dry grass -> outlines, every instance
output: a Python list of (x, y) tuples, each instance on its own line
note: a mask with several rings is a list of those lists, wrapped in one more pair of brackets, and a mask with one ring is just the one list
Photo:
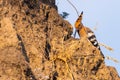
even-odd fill
[(79, 13), (77, 9), (72, 3), (73, 2), (71, 2), (68, 0), (67, 0), (70, 5), (74, 8), (78, 16), (79, 16)]
[[(60, 53), (53, 55), (51, 55), (51, 57), (50, 61), (52, 61), (53, 65), (55, 65), (57, 64), (53, 62), (59, 61), (59, 64), (61, 60), (64, 67), (65, 66), (64, 70), (65, 70), (64, 74), (67, 76), (68, 75), (70, 79), (71, 80), (75, 80), (74, 77), (73, 73), (72, 73), (69, 65), (68, 62), (71, 58), (73, 54), (73, 48), (74, 50), (76, 45), (77, 47), (78, 43), (75, 43), (73, 40), (72, 42), (65, 45), (64, 46), (64, 41), (61, 41), (61, 45), (62, 47), (60, 51), (57, 52), (61, 52)], [(60, 80), (58, 76), (57, 78), (59, 80)], [(50, 53), (53, 54), (55, 53)], [(55, 47), (54, 45), (53, 47)], [(60, 71), (59, 73), (61, 73)], [(63, 76), (62, 74), (61, 76)], [(62, 38), (62, 40), (63, 40), (63, 39)], [(54, 67), (53, 66), (53, 68), (54, 68)]]
[[(99, 43), (99, 44), (107, 49), (107, 50), (112, 51), (114, 51), (112, 50), (114, 49), (109, 46), (102, 43)], [(106, 59), (111, 60), (114, 62), (118, 63), (120, 62), (116, 59), (109, 56), (106, 56)]]
[[(70, 76), (71, 80), (75, 80), (74, 77), (73, 73), (71, 71), (69, 66), (67, 62), (67, 59), (63, 57), (62, 58), (59, 54), (59, 56), (55, 56), (57, 57), (50, 60), (53, 62), (54, 62), (58, 60), (62, 61), (64, 63), (65, 67), (65, 70), (68, 72), (65, 72), (65, 75), (69, 74), (68, 75)], [(56, 65), (55, 62), (54, 65)], [(59, 80), (59, 78), (57, 79)], [(63, 54), (64, 54), (64, 53), (63, 52)]]
[(113, 60), (111, 61), (118, 63), (120, 62), (116, 59), (109, 56), (107, 56), (105, 57), (109, 60)]
[(112, 51), (114, 51), (112, 50), (114, 49), (109, 46), (105, 44), (101, 43), (98, 44), (106, 48), (107, 50)]

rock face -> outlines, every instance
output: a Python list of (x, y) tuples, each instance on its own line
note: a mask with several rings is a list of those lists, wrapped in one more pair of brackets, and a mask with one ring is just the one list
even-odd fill
[(104, 60), (102, 56), (98, 50), (86, 39), (75, 39), (71, 37), (71, 35), (73, 30), (71, 25), (61, 17), (59, 15), (57, 11), (57, 8), (55, 4), (55, 0), (0, 0), (0, 80), (120, 80), (120, 78), (117, 73), (115, 69), (115, 68), (108, 66), (105, 65)]

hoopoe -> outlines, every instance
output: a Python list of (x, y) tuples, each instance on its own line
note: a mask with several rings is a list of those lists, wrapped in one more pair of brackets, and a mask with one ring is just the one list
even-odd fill
[(99, 50), (100, 50), (100, 51), (103, 56), (104, 59), (104, 56), (101, 50), (98, 42), (94, 33), (90, 28), (86, 27), (82, 24), (82, 20), (83, 12), (81, 12), (81, 14), (77, 20), (76, 19), (75, 26), (76, 30), (81, 38), (84, 37), (86, 37), (92, 44), (94, 46)]

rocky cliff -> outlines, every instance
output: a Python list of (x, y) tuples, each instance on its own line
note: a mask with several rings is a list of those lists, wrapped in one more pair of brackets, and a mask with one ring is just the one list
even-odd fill
[(91, 44), (87, 39), (76, 39), (71, 37), (71, 36), (73, 29), (70, 23), (65, 20), (58, 14), (57, 7), (55, 4), (55, 0), (0, 0), (0, 80), (120, 80), (120, 78), (117, 73), (114, 67), (106, 66), (103, 58), (99, 51), (93, 46)]

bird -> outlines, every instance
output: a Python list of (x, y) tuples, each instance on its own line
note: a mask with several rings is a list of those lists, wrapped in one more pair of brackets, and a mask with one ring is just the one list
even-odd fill
[(88, 39), (89, 42), (100, 51), (104, 59), (104, 56), (101, 50), (98, 42), (94, 33), (91, 29), (87, 27), (82, 24), (83, 12), (83, 10), (80, 15), (76, 21), (75, 24), (76, 31), (77, 31), (79, 36), (81, 37), (79, 38), (83, 38), (83, 37)]

